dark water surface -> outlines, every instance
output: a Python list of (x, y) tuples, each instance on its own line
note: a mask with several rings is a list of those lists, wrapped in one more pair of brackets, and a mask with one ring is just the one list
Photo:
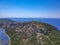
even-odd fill
[(0, 45), (9, 45), (9, 38), (5, 32), (4, 29), (0, 29)]

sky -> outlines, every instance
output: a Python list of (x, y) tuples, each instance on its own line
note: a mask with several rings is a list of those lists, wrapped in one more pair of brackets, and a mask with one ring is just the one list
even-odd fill
[(0, 0), (0, 18), (10, 18), (14, 17), (17, 18), (15, 17), (20, 18), (60, 18), (60, 0)]

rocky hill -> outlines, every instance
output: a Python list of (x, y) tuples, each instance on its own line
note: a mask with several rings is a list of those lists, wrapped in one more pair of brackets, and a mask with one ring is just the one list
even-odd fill
[[(24, 23), (20, 22), (10, 22), (6, 24), (6, 23), (1, 26), (0, 24), (0, 27), (5, 29), (5, 31), (10, 37), (11, 41), (11, 45), (60, 45), (60, 32), (56, 27), (49, 24), (44, 23), (40, 22), (33, 21), (31, 22), (22, 22)], [(0, 19), (0, 21), (1, 21), (1, 20)]]

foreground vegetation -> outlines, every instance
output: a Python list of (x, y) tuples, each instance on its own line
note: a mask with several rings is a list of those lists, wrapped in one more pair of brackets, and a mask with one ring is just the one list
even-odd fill
[(60, 32), (56, 27), (49, 24), (44, 23), (40, 22), (33, 21), (31, 22), (23, 22), (25, 23), (18, 22), (20, 23), (16, 22), (10, 22), (2, 26), (0, 26), (0, 27), (5, 29), (5, 31), (9, 36), (11, 40), (11, 44), (9, 45), (60, 45)]

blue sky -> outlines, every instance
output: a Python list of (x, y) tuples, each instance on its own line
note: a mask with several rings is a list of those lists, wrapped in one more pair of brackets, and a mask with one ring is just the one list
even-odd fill
[(35, 18), (60, 18), (60, 0), (0, 0), (0, 18), (4, 18), (7, 17), (5, 18), (12, 17), (20, 17), (18, 18), (23, 17), (30, 18), (28, 17)]

